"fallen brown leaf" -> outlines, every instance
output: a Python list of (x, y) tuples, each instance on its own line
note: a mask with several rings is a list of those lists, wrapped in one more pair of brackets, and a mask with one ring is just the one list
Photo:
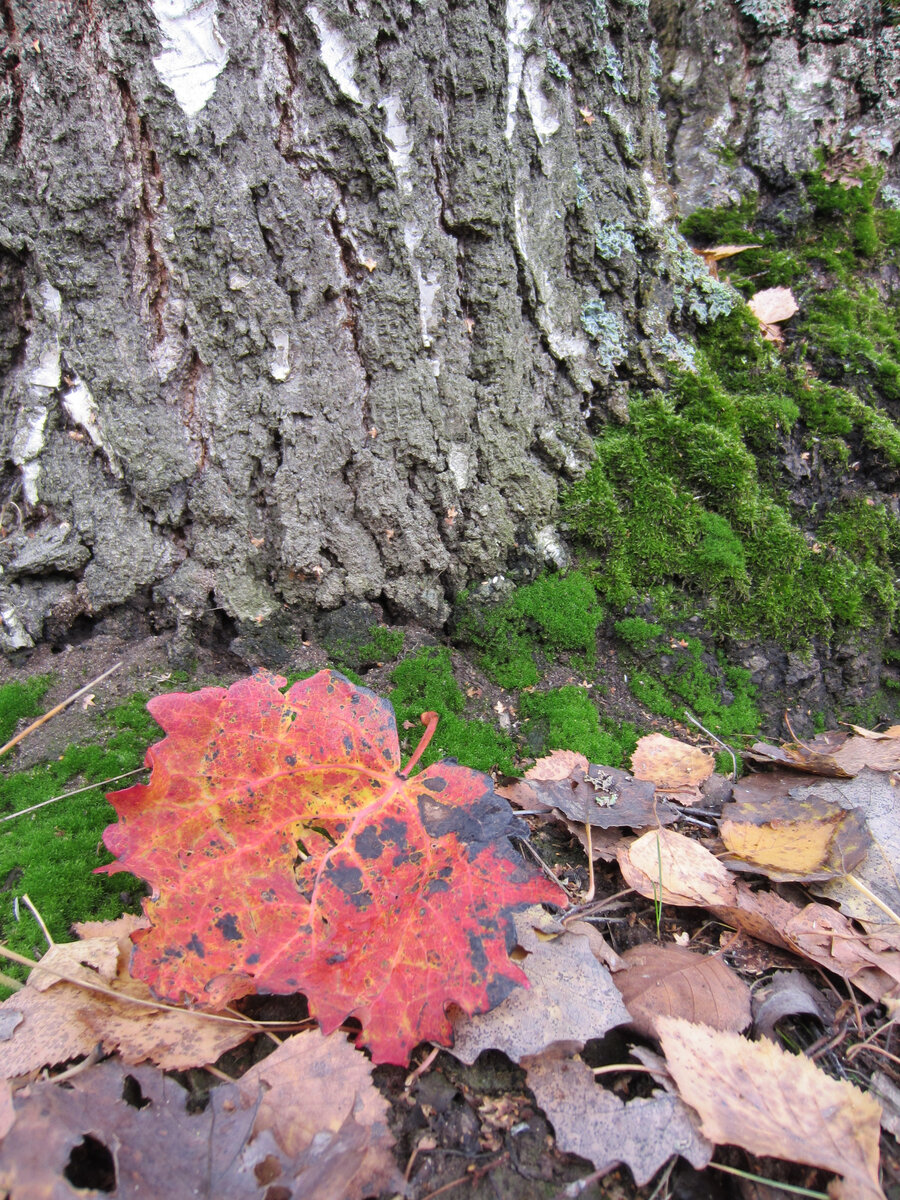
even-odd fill
[(703, 797), (699, 787), (714, 773), (715, 763), (713, 756), (700, 749), (659, 733), (644, 735), (638, 742), (631, 761), (633, 774), (637, 779), (651, 781), (655, 786), (657, 794), (671, 797), (685, 804), (695, 803)]
[(878, 1179), (880, 1106), (872, 1098), (848, 1083), (830, 1077), (804, 1056), (789, 1054), (770, 1041), (753, 1043), (735, 1033), (717, 1031), (676, 1018), (659, 1018), (658, 1029), (668, 1068), (675, 1079), (682, 1099), (700, 1114), (703, 1132), (713, 1143), (738, 1145), (756, 1155), (772, 1156), (829, 1170), (844, 1177), (839, 1193), (845, 1200), (885, 1200)]
[[(400, 1184), (390, 1151), (392, 1138), (379, 1114), (386, 1101), (368, 1096), (374, 1085), (340, 1063), (344, 1051), (330, 1049), (306, 1059), (291, 1046), (276, 1065), (254, 1068), (243, 1092), (237, 1083), (213, 1088), (205, 1111), (189, 1116), (186, 1107), (188, 1093), (171, 1078), (148, 1066), (127, 1068), (112, 1060), (94, 1066), (69, 1079), (63, 1087), (46, 1080), (14, 1095), (15, 1119), (0, 1149), (0, 1191), (31, 1200), (50, 1200), (86, 1192), (70, 1187), (64, 1175), (74, 1149), (88, 1134), (108, 1150), (110, 1167), (105, 1189), (121, 1200), (139, 1200), (143, 1197), (227, 1196), (229, 1200), (263, 1200), (263, 1196), (303, 1196), (305, 1200), (357, 1200)], [(289, 1132), (288, 1114), (295, 1115), (306, 1106), (318, 1106), (326, 1120)], [(334, 1114), (347, 1112), (337, 1129)], [(294, 1069), (285, 1069), (284, 1060), (294, 1060)], [(340, 1034), (335, 1037), (354, 1055)], [(362, 1059), (366, 1076), (372, 1065)]]
[(751, 1018), (750, 989), (720, 957), (703, 955), (675, 945), (649, 945), (633, 947), (624, 953), (625, 969), (615, 975), (614, 981), (632, 1018), (632, 1023), (636, 1031), (646, 1037), (655, 1037), (656, 1021), (661, 1016), (677, 1016), (718, 1029), (741, 1031), (749, 1025)]
[[(881, 903), (900, 915), (900, 792), (885, 773), (879, 770), (863, 769), (854, 779), (845, 782), (820, 784), (815, 788), (821, 794), (848, 808), (852, 806), (864, 815), (873, 843), (864, 861), (853, 869), (854, 880), (862, 882)], [(854, 882), (841, 878), (836, 878), (812, 887), (814, 892), (838, 903), (843, 913), (863, 923), (867, 932), (887, 934), (886, 926), (892, 922), (886, 911), (861, 892)], [(809, 787), (800, 786), (792, 789), (792, 795), (802, 800), (808, 794)]]
[(813, 774), (841, 778), (850, 778), (853, 772), (842, 766), (835, 760), (834, 755), (850, 736), (844, 731), (829, 731), (805, 743), (787, 743), (779, 747), (771, 746), (765, 743), (756, 743), (743, 754), (745, 758), (763, 763), (776, 763)]
[(609, 1091), (597, 1085), (590, 1069), (579, 1060), (542, 1057), (525, 1062), (528, 1086), (554, 1126), (558, 1148), (588, 1158), (600, 1172), (622, 1163), (628, 1165), (638, 1185), (646, 1184), (670, 1157), (680, 1154), (697, 1169), (705, 1168), (712, 1156), (712, 1146), (695, 1129), (689, 1111), (676, 1095), (659, 1092), (651, 1098), (641, 1098), (625, 1103)]
[(748, 250), (762, 248), (760, 244), (749, 244), (745, 245), (722, 245), (694, 251), (703, 258), (713, 278), (718, 279), (718, 262)]
[(722, 860), (734, 869), (761, 873), (780, 882), (821, 880), (851, 873), (865, 858), (872, 840), (861, 812), (811, 792), (799, 797), (794, 789), (788, 796), (735, 802), (724, 806), (719, 821), (720, 834), (729, 854)]
[[(531, 909), (515, 916), (519, 944), (528, 952), (519, 963), (529, 980), (530, 988), (516, 988), (496, 1008), (471, 1017), (457, 1010), (453, 1016), (454, 1044), (450, 1052), (470, 1066), (484, 1049), (500, 1049), (516, 1062), (554, 1047), (557, 1052), (574, 1052), (581, 1049), (587, 1041), (629, 1021), (629, 1014), (607, 968), (601, 964), (588, 939), (572, 931), (551, 936), (544, 932), (554, 921)], [(533, 926), (537, 920), (545, 930)]]
[(645, 897), (667, 904), (690, 906), (728, 905), (736, 902), (735, 882), (729, 870), (719, 862), (711, 852), (697, 842), (670, 830), (661, 829), (648, 832), (635, 841), (618, 849), (618, 862), (626, 883)]
[(800, 310), (790, 289), (783, 287), (775, 287), (755, 293), (747, 304), (750, 310), (759, 322), (764, 338), (779, 344), (783, 343), (783, 336), (779, 323), (788, 319)]
[(372, 1084), (372, 1063), (339, 1033), (325, 1038), (317, 1028), (290, 1036), (272, 1054), (246, 1072), (235, 1084), (244, 1108), (255, 1109), (253, 1137), (270, 1130), (282, 1151), (293, 1160), (307, 1153), (327, 1137), (336, 1138), (348, 1120), (371, 1132), (360, 1160), (354, 1165), (358, 1180), (389, 1179), (391, 1172), (390, 1148), (394, 1142), (387, 1125), (390, 1104)]

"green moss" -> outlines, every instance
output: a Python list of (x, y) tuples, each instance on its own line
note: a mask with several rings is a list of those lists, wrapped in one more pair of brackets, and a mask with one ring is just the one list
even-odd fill
[(519, 588), (500, 604), (488, 606), (463, 599), (457, 625), (458, 636), (476, 646), (481, 667), (501, 686), (512, 689), (532, 686), (539, 681), (539, 673), (532, 651), (538, 647), (547, 654), (578, 651), (589, 664), (594, 660), (596, 629), (603, 616), (594, 585), (584, 572), (572, 571), (565, 574), (549, 574)]
[(24, 682), (14, 681), (0, 686), (0, 744), (5, 744), (15, 732), (19, 721), (26, 718), (35, 718), (41, 715), (42, 710), (41, 701), (53, 682), (52, 675), (34, 676)]
[(654, 641), (663, 634), (663, 629), (661, 625), (651, 623), (639, 617), (627, 617), (616, 622), (614, 627), (616, 634), (632, 647), (640, 653), (647, 651)]
[[(515, 750), (512, 740), (485, 721), (461, 718), (466, 700), (453, 675), (449, 652), (445, 647), (427, 647), (401, 661), (390, 675), (395, 687), (388, 696), (395, 711), (402, 744), (407, 753), (412, 753), (424, 730), (419, 718), (424, 711), (436, 711), (440, 717), (435, 736), (420, 761), (423, 767), (444, 758), (454, 758), (465, 765), (487, 772), (495, 768), (507, 773), (516, 774)], [(411, 730), (403, 729), (406, 722), (410, 722)]]
[[(94, 869), (112, 860), (102, 845), (103, 829), (116, 820), (115, 812), (104, 799), (105, 787), (53, 803), (11, 820), (0, 822), (0, 938), (14, 949), (31, 957), (44, 952), (43, 940), (33, 920), (19, 903), (20, 921), (15, 919), (15, 899), (27, 893), (47, 924), (55, 940), (70, 940), (70, 925), (76, 920), (113, 918), (136, 904), (144, 886), (127, 872), (105, 877), (93, 874)], [(7, 816), (89, 784), (109, 779), (141, 767), (148, 743), (158, 740), (162, 731), (145, 710), (146, 697), (138, 695), (99, 718), (95, 744), (68, 747), (59, 759), (0, 778), (0, 815)], [(132, 780), (124, 780), (116, 786), (127, 787)], [(10, 974), (20, 974), (11, 967), (3, 967)]]
[(601, 722), (596, 708), (585, 690), (576, 686), (566, 686), (555, 690), (522, 694), (520, 701), (520, 711), (523, 718), (524, 735), (533, 754), (540, 755), (557, 748), (574, 750), (584, 754), (593, 762), (614, 766), (626, 764), (637, 742), (637, 734), (630, 724), (615, 725), (611, 722)]
[(755, 690), (745, 669), (732, 666), (720, 655), (714, 657), (704, 650), (703, 644), (697, 638), (675, 634), (670, 648), (666, 651), (669, 662), (667, 673), (663, 675), (654, 670), (654, 664), (641, 663), (631, 678), (630, 687), (635, 698), (652, 712), (684, 723), (687, 710), (710, 731), (729, 743), (756, 734), (762, 720), (755, 701)]

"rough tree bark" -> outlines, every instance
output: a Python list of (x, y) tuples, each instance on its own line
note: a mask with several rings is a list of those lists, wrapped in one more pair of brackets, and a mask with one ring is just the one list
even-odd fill
[[(186, 631), (213, 605), (245, 623), (368, 597), (396, 614), (440, 625), (458, 588), (519, 560), (531, 571), (568, 555), (555, 524), (559, 490), (589, 462), (593, 424), (623, 411), (628, 388), (659, 382), (664, 361), (685, 359), (691, 323), (711, 319), (734, 303), (672, 232), (675, 199), (667, 181), (659, 86), (665, 88), (676, 180), (688, 207), (788, 183), (818, 144), (878, 132), (891, 155), (898, 140), (897, 35), (873, 0), (720, 4), (658, 2), (664, 76), (644, 0), (233, 0), (1, 0), (3, 76), (0, 98), (0, 375), (4, 472), (0, 643), (11, 651), (138, 597), (174, 610)], [(737, 146), (744, 161), (725, 168), (718, 148)], [(807, 105), (791, 124), (776, 118), (802, 100)]]

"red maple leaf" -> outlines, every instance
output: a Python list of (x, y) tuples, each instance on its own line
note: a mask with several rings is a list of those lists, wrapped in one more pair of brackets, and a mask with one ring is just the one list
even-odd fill
[(469, 1014), (489, 1010), (527, 978), (507, 955), (514, 936), (511, 914), (531, 902), (567, 903), (565, 895), (517, 856), (508, 839), (518, 830), (511, 810), (485, 774), (444, 761), (408, 779), (401, 771), (396, 723), (391, 704), (333, 671), (323, 671), (282, 693), (280, 677), (257, 675), (226, 688), (157, 697), (147, 707), (169, 736), (146, 752), (151, 781), (109, 795), (120, 821), (106, 829), (103, 840), (118, 860), (101, 871), (130, 871), (151, 883), (154, 895), (143, 904), (152, 928), (136, 932), (132, 972), (167, 1000), (188, 999), (216, 1009), (249, 992), (303, 993), (326, 1034), (353, 1015), (376, 1062), (405, 1063), (418, 1041), (452, 1042), (446, 1007), (451, 1002)]

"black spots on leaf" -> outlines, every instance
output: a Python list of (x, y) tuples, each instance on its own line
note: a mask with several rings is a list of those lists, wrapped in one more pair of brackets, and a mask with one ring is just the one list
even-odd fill
[(296, 766), (297, 759), (295, 754), (286, 754), (285, 757), (285, 763), (290, 767)]
[(194, 932), (186, 948), (202, 959), (205, 957), (205, 949), (196, 932)]
[(486, 991), (490, 1009), (494, 1008), (507, 998), (517, 985), (516, 981), (503, 975), (498, 975), (489, 980)]
[(441, 793), (446, 787), (448, 782), (444, 779), (439, 777), (435, 777), (422, 780), (422, 786), (434, 793)]
[(245, 961), (245, 965), (250, 966), (256, 965), (260, 960), (260, 955), (257, 951), (249, 955), (248, 955)]
[(338, 965), (347, 961), (347, 956), (344, 954), (339, 952), (326, 957), (326, 965)]
[(349, 755), (353, 753), (353, 739), (349, 733), (345, 733), (341, 740), (341, 744), (344, 748), (344, 752)]
[(243, 936), (238, 928), (236, 915), (231, 913), (226, 913), (215, 922), (215, 927), (219, 929), (224, 939), (230, 941), (237, 941), (242, 940)]
[(331, 883), (347, 896), (353, 905), (360, 909), (365, 909), (373, 902), (372, 894), (365, 889), (363, 875), (359, 868), (350, 866), (334, 866), (329, 863), (328, 872), (328, 878)]
[(167, 946), (162, 953), (162, 959), (182, 959), (184, 956), (184, 952), (180, 947), (174, 946)]
[(469, 945), (469, 958), (473, 968), (477, 972), (481, 974), (486, 973), (488, 966), (488, 960), (481, 936), (475, 932), (469, 932), (467, 938)]
[(428, 883), (425, 889), (424, 894), (426, 898), (438, 893), (446, 892), (450, 891), (450, 885), (445, 880), (439, 879), (431, 879)]
[(441, 967), (442, 963), (442, 958), (438, 951), (431, 947), (426, 954), (426, 961), (428, 965), (433, 968)]
[(381, 749), (382, 756), (386, 762), (392, 762), (393, 756), (390, 746), (386, 746)]
[(393, 817), (388, 817), (382, 822), (381, 837), (384, 842), (392, 844), (401, 850), (407, 848), (407, 835), (408, 831), (406, 823)]
[(260, 895), (261, 900), (268, 903), (276, 901), (277, 895), (276, 891), (270, 888), (263, 891)]
[(360, 857), (369, 860), (379, 859), (384, 849), (384, 843), (379, 837), (375, 825), (368, 825), (355, 840), (355, 848)]

